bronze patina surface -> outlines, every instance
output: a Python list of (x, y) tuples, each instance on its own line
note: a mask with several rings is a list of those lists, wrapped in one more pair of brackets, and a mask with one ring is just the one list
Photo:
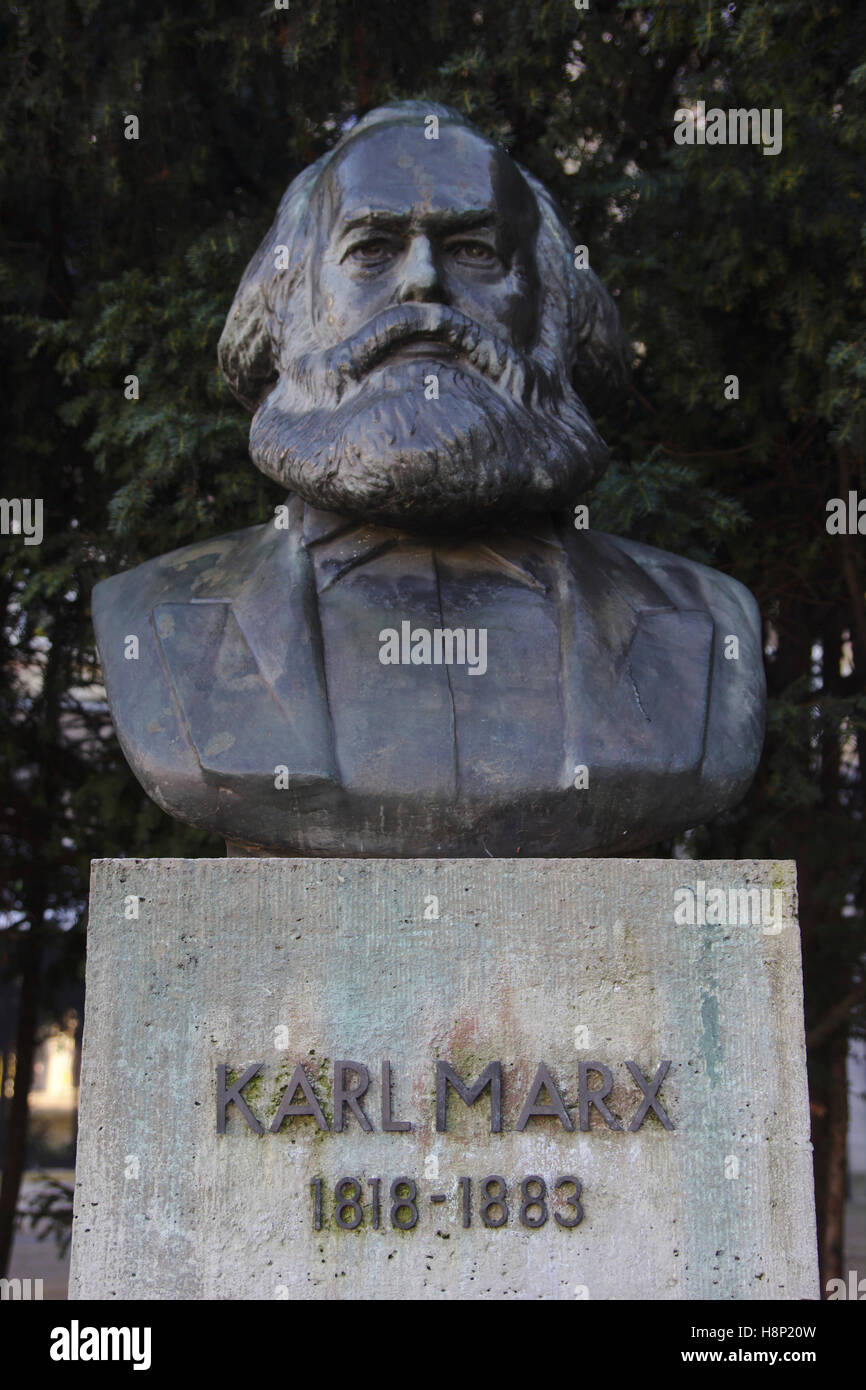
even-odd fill
[[(220, 832), (232, 853), (372, 856), (593, 855), (630, 851), (710, 818), (741, 799), (757, 767), (763, 737), (765, 694), (759, 613), (749, 590), (720, 572), (647, 546), (573, 526), (574, 506), (603, 472), (608, 454), (591, 417), (622, 389), (626, 351), (613, 302), (591, 270), (575, 267), (573, 241), (544, 187), (455, 112), (408, 101), (371, 112), (288, 188), (271, 229), (244, 275), (220, 342), (220, 364), (233, 391), (253, 412), (249, 452), (256, 465), (290, 491), (273, 522), (183, 548), (96, 586), (93, 615), (112, 714), (123, 750), (149, 796), (179, 820)], [(127, 636), (138, 637), (138, 660), (127, 660)]]

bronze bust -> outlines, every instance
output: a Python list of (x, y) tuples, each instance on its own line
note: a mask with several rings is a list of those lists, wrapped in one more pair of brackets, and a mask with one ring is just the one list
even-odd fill
[[(545, 188), (455, 112), (432, 104), (401, 102), (370, 112), (288, 187), (270, 231), (243, 277), (220, 342), (220, 365), (235, 395), (253, 411), (249, 452), (256, 465), (291, 491), (271, 522), (181, 549), (97, 585), (92, 608), (111, 711), (123, 750), (147, 793), (171, 815), (225, 836), (230, 853), (375, 856), (582, 855), (627, 852), (712, 817), (744, 796), (761, 754), (765, 695), (759, 613), (749, 591), (725, 574), (644, 545), (573, 526), (574, 504), (602, 474), (608, 454), (590, 416), (624, 381), (624, 348), (614, 304), (591, 270), (575, 267), (573, 242)], [(138, 638), (138, 660), (128, 660), (130, 635)]]

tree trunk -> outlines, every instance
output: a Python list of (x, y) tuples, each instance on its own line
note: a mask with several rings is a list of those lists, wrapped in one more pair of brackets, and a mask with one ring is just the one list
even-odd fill
[(26, 1154), (28, 1123), (28, 1098), (32, 1080), (39, 1007), (42, 946), (40, 937), (41, 919), (31, 921), (31, 930), (22, 938), (21, 953), (22, 965), (15, 1053), (16, 1059), (13, 1097), (9, 1108), (0, 1192), (0, 1277), (7, 1276), (14, 1235), (14, 1226)]
[(847, 1075), (848, 1029), (840, 1028), (813, 1057), (810, 1069), (815, 1080), (812, 1090), (813, 1134), (821, 1291), (823, 1295), (829, 1279), (843, 1278), (844, 1222), (847, 1185), (847, 1137), (848, 1115)]

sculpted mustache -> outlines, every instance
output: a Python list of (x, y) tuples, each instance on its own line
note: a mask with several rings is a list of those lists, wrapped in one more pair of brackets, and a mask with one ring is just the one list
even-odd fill
[(312, 392), (320, 389), (323, 374), (338, 402), (349, 385), (356, 384), (393, 352), (406, 343), (423, 340), (448, 346), (459, 359), (527, 405), (554, 392), (544, 373), (527, 358), (464, 314), (440, 304), (403, 304), (384, 311), (335, 348), (317, 350), (301, 355), (289, 368), (290, 375), (297, 384)]

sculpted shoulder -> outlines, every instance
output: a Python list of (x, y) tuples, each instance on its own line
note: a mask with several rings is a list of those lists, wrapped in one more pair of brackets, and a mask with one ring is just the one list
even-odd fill
[(746, 625), (750, 632), (760, 638), (761, 622), (757, 602), (748, 588), (738, 580), (714, 568), (644, 543), (607, 535), (606, 539), (641, 567), (680, 607), (705, 606), (718, 621), (734, 621)]
[(195, 598), (230, 597), (243, 581), (246, 567), (254, 565), (262, 533), (273, 528), (256, 526), (193, 544), (154, 558), (134, 568), (99, 582), (93, 589), (92, 610), (99, 640), (99, 625), (111, 621), (112, 610), (121, 610), (128, 615), (147, 615), (155, 605), (164, 602), (184, 602)]
[(178, 549), (96, 584), (92, 596), (92, 614), (103, 678), (118, 738), (126, 758), (148, 794), (167, 812), (196, 826), (208, 823), (216, 794), (204, 783), (201, 766), (191, 745), (162, 658), (154, 624), (154, 610), (161, 605), (233, 598), (253, 569), (263, 543), (273, 538), (273, 526), (257, 526)]
[[(707, 725), (705, 735), (701, 777), (707, 804), (700, 816), (706, 819), (742, 799), (757, 769), (765, 731), (766, 693), (761, 616), (755, 598), (747, 587), (724, 572), (644, 544), (613, 537), (606, 538), (644, 570), (679, 609), (702, 609), (712, 616), (714, 629)], [(677, 698), (673, 662), (671, 668), (671, 699)]]

